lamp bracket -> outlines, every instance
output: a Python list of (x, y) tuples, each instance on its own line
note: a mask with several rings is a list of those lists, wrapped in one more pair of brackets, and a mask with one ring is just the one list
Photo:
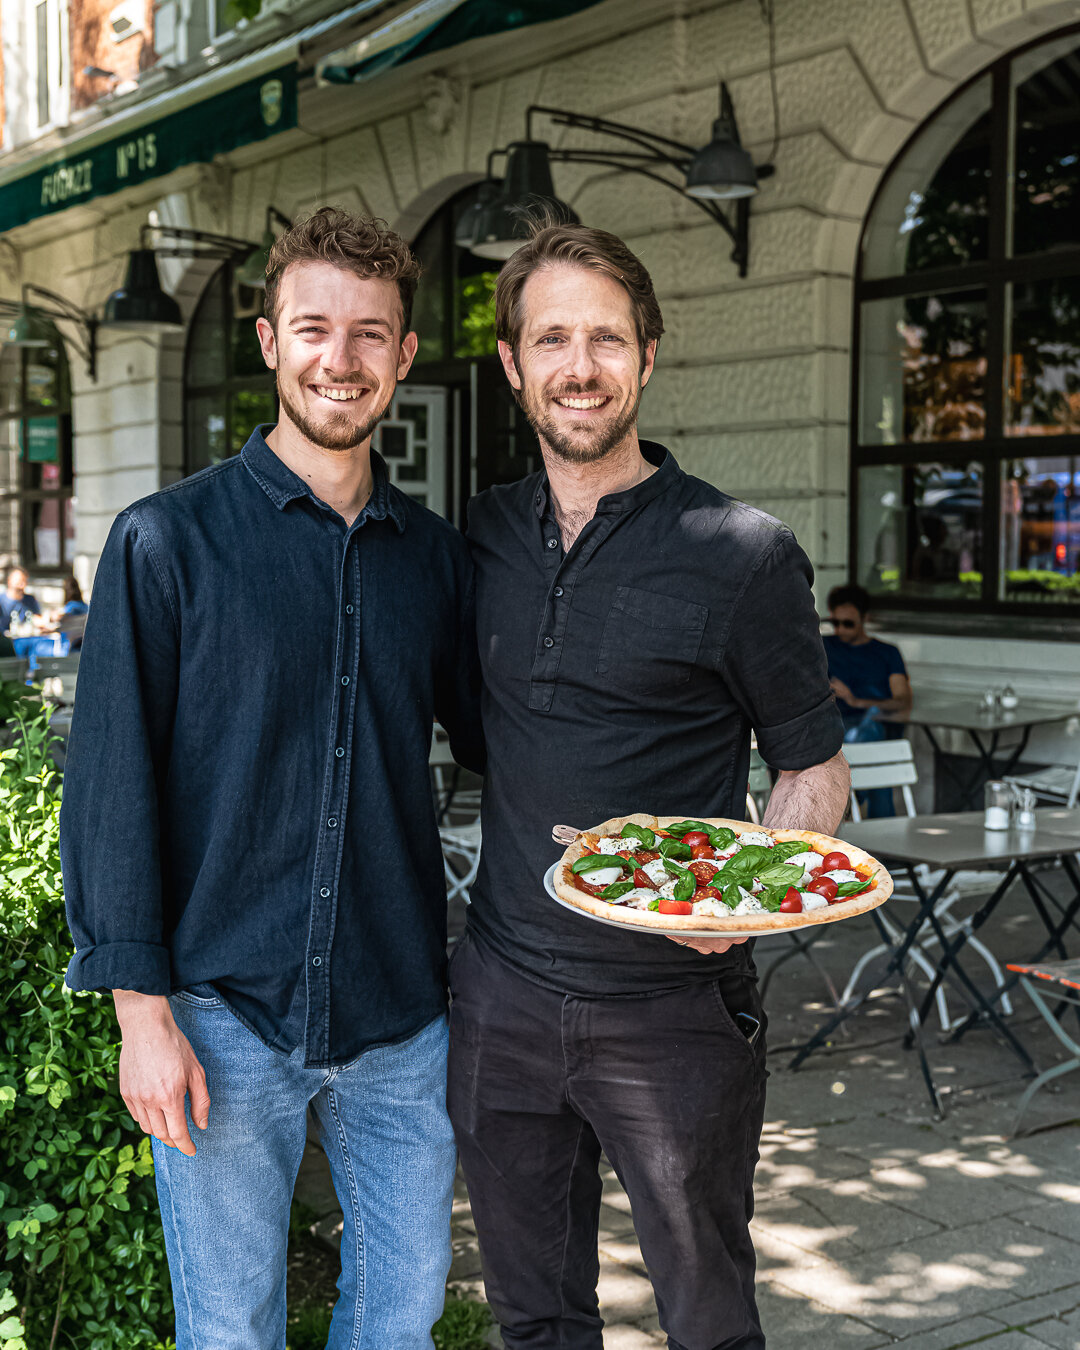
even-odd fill
[[(202, 256), (227, 258), (240, 254), (249, 254), (258, 246), (248, 240), (194, 229), (145, 223), (140, 228), (140, 248), (150, 250), (162, 256)], [(188, 248), (161, 249), (151, 239), (152, 235), (173, 242), (193, 246)]]
[(88, 377), (96, 383), (97, 331), (100, 323), (97, 318), (57, 293), (34, 283), (24, 283), (22, 289), (23, 308), (27, 306), (30, 293), (34, 293), (47, 299), (56, 308), (48, 309), (36, 304), (32, 307), (52, 319), (67, 320), (75, 325), (80, 337), (70, 339), (76, 351), (86, 363)]

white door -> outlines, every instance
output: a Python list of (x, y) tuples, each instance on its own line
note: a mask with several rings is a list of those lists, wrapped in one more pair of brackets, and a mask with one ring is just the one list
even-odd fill
[(405, 386), (399, 387), (388, 413), (373, 435), (372, 445), (383, 457), (388, 467), (390, 480), (404, 492), (438, 514), (446, 515), (447, 440), (446, 433), (447, 390), (439, 386)]

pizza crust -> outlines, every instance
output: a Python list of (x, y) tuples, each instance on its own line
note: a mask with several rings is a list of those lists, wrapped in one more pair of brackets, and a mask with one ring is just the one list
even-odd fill
[(846, 853), (853, 865), (868, 867), (877, 874), (875, 885), (868, 891), (823, 908), (796, 914), (774, 913), (722, 916), (661, 914), (655, 911), (635, 909), (601, 900), (578, 889), (572, 882), (572, 864), (589, 850), (586, 837), (619, 834), (626, 823), (657, 829), (688, 818), (684, 816), (659, 817), (637, 813), (612, 819), (582, 833), (568, 846), (554, 872), (554, 889), (563, 901), (596, 917), (625, 924), (628, 928), (674, 932), (682, 929), (699, 932), (740, 933), (750, 929), (761, 932), (784, 931), (830, 923), (870, 911), (883, 903), (893, 891), (892, 877), (877, 860), (858, 847), (814, 831), (769, 828), (751, 823), (719, 818), (693, 817), (713, 827), (728, 827), (738, 835), (749, 832), (767, 833), (779, 841), (798, 840), (817, 851)]

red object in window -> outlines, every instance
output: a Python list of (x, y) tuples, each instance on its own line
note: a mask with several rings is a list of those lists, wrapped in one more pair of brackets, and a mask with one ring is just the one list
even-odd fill
[(1067, 549), (1065, 543), (1058, 543), (1055, 549), (1055, 558), (1058, 563), (1064, 565), (1067, 559)]

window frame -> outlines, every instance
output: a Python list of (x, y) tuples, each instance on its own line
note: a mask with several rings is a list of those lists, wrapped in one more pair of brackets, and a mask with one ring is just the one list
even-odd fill
[[(1043, 437), (1006, 436), (1005, 427), (1009, 289), (1012, 284), (1080, 276), (1080, 242), (1074, 247), (1009, 257), (1009, 225), (1013, 190), (1014, 90), (1012, 84), (1012, 64), (1032, 50), (1075, 36), (1080, 51), (1080, 25), (1072, 23), (1007, 52), (959, 87), (911, 133), (879, 182), (862, 224), (854, 278), (850, 375), (848, 577), (857, 582), (859, 533), (858, 482), (860, 468), (882, 465), (912, 465), (930, 461), (958, 468), (979, 461), (983, 471), (982, 536), (982, 587), (980, 599), (889, 594), (873, 596), (873, 609), (881, 615), (905, 612), (1071, 620), (1080, 619), (1080, 601), (1027, 601), (1000, 597), (1001, 549), (1002, 465), (1007, 460), (1080, 456), (1080, 434)], [(985, 435), (979, 439), (872, 445), (860, 442), (863, 308), (870, 301), (982, 288), (986, 291), (986, 367)], [(990, 84), (990, 171), (988, 187), (988, 247), (986, 260), (872, 279), (863, 276), (866, 237), (882, 194), (927, 125), (989, 74)]]

